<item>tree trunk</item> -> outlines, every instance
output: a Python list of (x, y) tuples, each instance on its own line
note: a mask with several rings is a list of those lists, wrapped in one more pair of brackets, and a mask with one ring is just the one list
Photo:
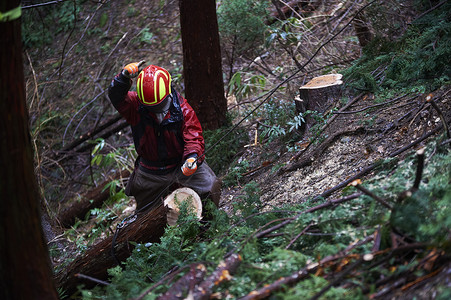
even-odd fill
[[(32, 149), (28, 124), (28, 113), (26, 108), (21, 41), (21, 23), (19, 15), (13, 13), (9, 19), (0, 21), (0, 65), (2, 69), (0, 74), (0, 194), (2, 198), (0, 205), (0, 299), (58, 299), (52, 275), (48, 253), (41, 225), (39, 206), (39, 193), (34, 170)], [(21, 12), (13, 10), (19, 7), (20, 1), (0, 1), (0, 11), (4, 14), (8, 12)]]
[[(70, 295), (77, 291), (77, 285), (84, 284), (89, 288), (96, 284), (92, 281), (86, 281), (81, 275), (88, 276), (100, 280), (106, 280), (108, 275), (107, 270), (115, 266), (117, 262), (124, 261), (131, 253), (133, 246), (130, 242), (142, 243), (151, 242), (159, 242), (167, 223), (166, 220), (167, 209), (162, 205), (145, 213), (138, 215), (136, 220), (132, 222), (120, 229), (114, 242), (114, 236), (111, 236), (91, 247), (81, 256), (77, 258), (68, 266), (56, 276), (57, 285), (64, 290)], [(112, 246), (113, 240), (115, 246), (114, 257), (112, 253)]]
[(215, 129), (225, 124), (226, 119), (227, 103), (224, 93), (224, 88), (218, 28), (216, 13), (216, 6), (214, 0), (201, 0), (195, 1), (183, 0), (179, 0), (181, 29), (183, 50), (185, 87), (185, 96), (194, 109), (202, 125), (206, 129)]
[(360, 46), (363, 48), (369, 43), (373, 40), (373, 35), (367, 23), (367, 21), (363, 13), (359, 13), (357, 17), (354, 19), (353, 24), (356, 34), (357, 38), (358, 38)]

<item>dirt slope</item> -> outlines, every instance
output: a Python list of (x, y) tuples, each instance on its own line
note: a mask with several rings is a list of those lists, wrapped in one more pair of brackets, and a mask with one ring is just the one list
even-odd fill
[[(247, 148), (241, 159), (249, 160), (251, 165), (249, 171), (262, 166), (263, 161), (261, 157), (263, 153), (267, 156), (269, 149), (276, 149), (273, 154), (276, 159), (269, 165), (247, 175), (242, 180), (243, 184), (252, 180), (258, 182), (262, 192), (262, 202), (269, 207), (277, 207), (302, 202), (315, 197), (358, 173), (367, 167), (380, 160), (387, 158), (392, 154), (430, 132), (442, 124), (438, 114), (425, 100), (426, 95), (416, 94), (409, 94), (387, 99), (375, 108), (371, 96), (363, 98), (347, 109), (346, 114), (341, 114), (326, 129), (318, 140), (323, 142), (311, 145), (297, 160), (292, 160), (296, 153), (284, 152), (284, 145), (273, 144), (269, 147), (256, 146)], [(444, 114), (447, 121), (451, 120), (451, 86), (446, 86), (434, 93), (434, 98)], [(273, 166), (286, 166), (312, 157), (311, 164), (293, 171), (285, 172), (277, 172)], [(223, 200), (225, 207), (234, 197), (235, 192), (231, 190), (224, 190)], [(401, 159), (426, 143), (428, 139), (397, 156)], [(305, 137), (300, 143), (307, 141), (310, 137), (315, 136), (316, 132), (307, 132)], [(320, 147), (326, 147), (323, 153), (315, 156), (311, 155)], [(431, 137), (443, 134), (443, 129)], [(331, 141), (326, 137), (336, 137)]]

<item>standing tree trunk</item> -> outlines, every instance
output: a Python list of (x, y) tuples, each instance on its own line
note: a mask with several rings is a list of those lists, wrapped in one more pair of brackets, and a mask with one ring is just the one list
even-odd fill
[(217, 18), (216, 13), (216, 5), (214, 0), (199, 0), (195, 1), (183, 0), (179, 0), (184, 64), (185, 90), (185, 96), (193, 107), (202, 125), (206, 129), (215, 129), (225, 124), (226, 119), (227, 103), (224, 94), (224, 88)]
[(39, 195), (36, 178), (34, 172), (32, 149), (28, 124), (28, 113), (26, 107), (21, 42), (20, 1), (16, 0), (7, 1), (1, 0), (0, 7), (3, 17), (0, 21), (0, 64), (1, 68), (0, 77), (0, 193), (1, 197), (0, 212), (0, 299), (58, 299), (54, 283), (47, 249), (41, 225), (39, 209)]

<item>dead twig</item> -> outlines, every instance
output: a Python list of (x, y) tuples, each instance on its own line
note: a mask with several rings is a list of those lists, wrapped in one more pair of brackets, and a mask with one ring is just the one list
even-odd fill
[[(404, 95), (398, 97), (394, 99), (387, 101), (386, 102), (368, 106), (358, 110), (352, 111), (341, 111), (333, 112), (333, 114), (354, 114), (368, 110), (372, 108), (374, 108), (387, 105), (400, 100), (408, 94), (404, 94)], [(416, 95), (412, 97), (408, 99), (406, 100), (409, 101), (410, 101), (418, 97), (418, 95)]]
[(296, 240), (298, 240), (301, 236), (305, 234), (313, 224), (313, 222), (311, 223), (307, 226), (297, 235), (296, 236), (295, 238), (291, 240), (289, 244), (285, 247), (285, 249), (289, 249), (293, 244)]
[(97, 284), (100, 284), (106, 286), (110, 284), (110, 283), (107, 282), (102, 280), (97, 279), (93, 277), (89, 276), (79, 273), (74, 275), (75, 277), (83, 279), (86, 279)]
[(434, 109), (435, 109), (439, 116), (442, 122), (442, 124), (444, 128), (448, 139), (450, 139), (451, 137), (449, 129), (447, 123), (441, 110), (438, 106), (433, 99), (433, 95), (431, 94), (426, 97), (426, 102), (430, 103)]
[[(290, 161), (297, 160), (301, 155), (307, 151), (310, 145), (314, 143), (314, 142), (325, 129), (335, 120), (337, 116), (335, 115), (331, 117), (326, 123), (319, 131), (315, 138), (311, 141), (307, 147), (302, 150), (290, 159)], [(346, 104), (346, 105), (339, 110), (339, 112), (345, 111), (345, 110), (351, 106), (356, 102), (361, 99), (362, 96), (367, 97), (363, 95), (365, 94), (360, 94), (357, 96)]]
[(383, 199), (378, 196), (361, 185), (361, 181), (359, 180), (355, 180), (350, 184), (365, 194), (376, 200), (376, 201), (380, 203), (387, 208), (391, 210), (393, 209), (392, 205), (390, 205), (387, 201)]

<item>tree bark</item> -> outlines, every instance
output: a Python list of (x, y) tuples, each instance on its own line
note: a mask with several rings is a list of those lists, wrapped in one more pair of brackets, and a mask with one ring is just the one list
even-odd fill
[(113, 178), (104, 182), (98, 186), (92, 189), (82, 196), (82, 198), (78, 201), (73, 201), (69, 204), (64, 206), (60, 211), (58, 215), (58, 219), (61, 225), (65, 227), (69, 227), (73, 225), (76, 219), (83, 219), (85, 216), (91, 209), (99, 207), (109, 198), (110, 194), (110, 190), (104, 187), (113, 180), (117, 180), (123, 178), (127, 178), (130, 176), (130, 172), (127, 170), (123, 170), (122, 172), (118, 172)]
[[(87, 288), (92, 287), (95, 283), (92, 281), (88, 281), (83, 277), (78, 276), (80, 274), (100, 280), (106, 280), (108, 276), (107, 270), (115, 266), (117, 262), (124, 261), (132, 252), (133, 246), (130, 242), (142, 243), (151, 242), (159, 242), (167, 223), (166, 220), (167, 209), (162, 205), (157, 208), (138, 215), (136, 220), (130, 223), (118, 231), (115, 241), (113, 236), (108, 237), (90, 248), (81, 256), (77, 258), (68, 266), (56, 276), (57, 286), (65, 290), (68, 295), (71, 295), (77, 291), (77, 286), (84, 283)], [(114, 240), (114, 257), (112, 253), (112, 246)]]
[(356, 18), (354, 20), (353, 24), (356, 34), (357, 37), (359, 41), (360, 46), (363, 48), (371, 42), (373, 38), (373, 35), (367, 23), (367, 21), (363, 13), (363, 12), (358, 14)]
[(185, 96), (195, 111), (202, 125), (206, 129), (215, 129), (220, 127), (225, 124), (226, 120), (227, 102), (224, 93), (224, 87), (219, 37), (215, 0), (201, 0), (195, 1), (179, 0), (181, 31), (182, 37), (184, 74), (185, 82)]
[(303, 113), (307, 110), (316, 111), (322, 113), (328, 109), (333, 101), (340, 97), (341, 93), (340, 89), (342, 74), (331, 74), (313, 78), (313, 79), (303, 86), (299, 88), (299, 93), (300, 99), (296, 99), (295, 103), (297, 111)]
[[(32, 149), (28, 124), (28, 114), (26, 103), (23, 68), (21, 40), (21, 18), (12, 18), (0, 21), (0, 32), (2, 32), (0, 39), (0, 65), (2, 69), (0, 73), (0, 192), (1, 197), (0, 208), (0, 299), (58, 299), (52, 275), (48, 253), (41, 225), (39, 208), (40, 199), (39, 192), (34, 170)], [(0, 12), (5, 13), (19, 7), (20, 1), (0, 1)]]

